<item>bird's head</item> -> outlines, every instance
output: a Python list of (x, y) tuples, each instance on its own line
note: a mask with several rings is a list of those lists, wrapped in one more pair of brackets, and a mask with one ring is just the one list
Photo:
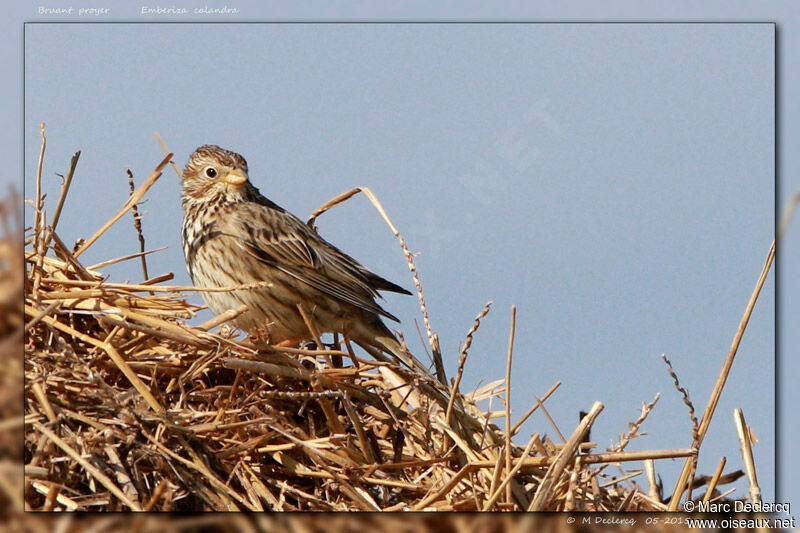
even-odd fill
[(241, 155), (214, 145), (205, 145), (196, 149), (192, 154), (183, 172), (183, 185), (184, 195), (195, 198), (223, 195), (228, 196), (238, 196), (244, 193), (249, 184), (247, 162)]

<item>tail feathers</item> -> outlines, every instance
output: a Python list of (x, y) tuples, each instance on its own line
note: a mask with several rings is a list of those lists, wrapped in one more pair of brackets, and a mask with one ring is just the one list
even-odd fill
[(376, 359), (387, 362), (392, 360), (384, 354), (388, 354), (402, 363), (409, 368), (427, 377), (433, 377), (430, 371), (405, 348), (384, 326), (385, 332), (378, 333), (374, 332), (370, 335), (361, 335), (351, 338), (355, 342)]
[[(367, 341), (362, 338), (353, 339), (356, 343), (378, 360), (388, 362), (391, 358), (387, 354), (399, 360), (409, 368), (430, 379), (419, 383), (419, 386), (439, 404), (443, 410), (447, 409), (449, 404), (449, 397), (441, 387), (447, 384), (441, 384), (423, 364), (419, 361), (387, 330), (386, 333), (373, 336)], [(460, 398), (453, 405), (455, 415), (459, 418), (461, 424), (466, 424), (465, 427), (478, 428), (482, 427), (481, 423), (466, 414)]]
[(373, 345), (378, 348), (394, 356), (411, 369), (428, 376), (432, 377), (431, 372), (418, 360), (394, 337), (383, 336), (375, 337)]

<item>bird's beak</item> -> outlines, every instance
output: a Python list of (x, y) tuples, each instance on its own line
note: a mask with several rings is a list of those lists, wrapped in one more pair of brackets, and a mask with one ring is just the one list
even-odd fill
[(247, 174), (237, 169), (233, 169), (227, 174), (224, 179), (225, 182), (231, 185), (238, 186), (244, 184), (248, 178)]

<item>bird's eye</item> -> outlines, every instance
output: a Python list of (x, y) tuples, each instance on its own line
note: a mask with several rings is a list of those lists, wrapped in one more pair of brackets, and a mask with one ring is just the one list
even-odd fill
[(205, 175), (210, 178), (214, 178), (217, 176), (217, 172), (215, 168), (211, 167), (207, 167), (205, 170)]

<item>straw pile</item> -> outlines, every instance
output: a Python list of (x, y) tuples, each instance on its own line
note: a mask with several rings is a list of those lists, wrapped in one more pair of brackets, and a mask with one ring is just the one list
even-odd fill
[[(79, 257), (107, 228), (136, 206), (170, 160), (169, 155), (109, 222), (88, 239), (70, 249), (57, 234), (57, 221), (79, 157), (75, 154), (52, 218), (47, 217), (38, 184), (33, 226), (27, 230), (25, 245), (25, 506), (32, 510), (271, 510), (278, 511), (525, 510), (667, 510), (652, 475), (646, 490), (624, 475), (612, 477), (603, 470), (608, 464), (644, 460), (651, 474), (654, 459), (695, 456), (696, 449), (624, 452), (656, 401), (643, 406), (641, 415), (614, 449), (598, 452), (585, 436), (603, 407), (598, 401), (560, 444), (535, 432), (522, 446), (512, 440), (525, 420), (556, 390), (558, 383), (513, 424), (505, 397), (511, 375), (468, 394), (458, 390), (471, 340), (489, 306), (476, 318), (459, 355), (459, 371), (454, 381), (436, 379), (352, 353), (347, 344), (282, 348), (242, 336), (223, 325), (231, 314), (194, 327), (186, 323), (200, 309), (185, 300), (192, 288), (165, 285), (169, 274), (134, 284), (109, 282), (103, 272), (104, 266), (122, 260), (142, 260), (144, 252), (87, 267)], [(506, 403), (503, 412), (486, 413), (476, 403), (494, 396)], [(437, 368), (443, 367), (435, 334), (428, 331)], [(406, 253), (418, 287), (412, 256)], [(504, 430), (491, 421), (505, 418)], [(508, 366), (513, 350), (513, 325)]]
[[(0, 200), (0, 517), (7, 515), (5, 509), (22, 508), (22, 492), (23, 488), (21, 476), (23, 425), (22, 394), (23, 361), (21, 356), (23, 332), (22, 288), (23, 284), (21, 197), (13, 192)], [(0, 529), (4, 521), (0, 519)]]

